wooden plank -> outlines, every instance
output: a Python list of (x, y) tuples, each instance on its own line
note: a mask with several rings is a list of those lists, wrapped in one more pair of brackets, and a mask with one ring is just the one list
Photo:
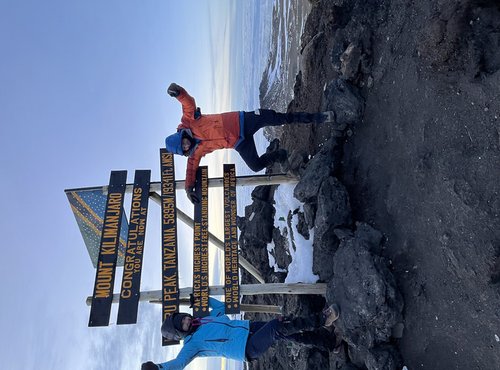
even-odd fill
[[(281, 315), (283, 312), (281, 306), (271, 305), (246, 304), (240, 304), (240, 312), (249, 313), (265, 313)], [(180, 302), (181, 305), (190, 305), (189, 299), (181, 299)], [(161, 301), (152, 300), (148, 303), (157, 304), (161, 304)]]
[(198, 198), (201, 202), (195, 203), (194, 208), (193, 241), (193, 294), (194, 298), (193, 313), (193, 317), (203, 317), (209, 315), (209, 275), (208, 236), (208, 167), (204, 166), (199, 166), (196, 176), (196, 182), (197, 186), (196, 191)]
[(123, 204), (127, 173), (127, 171), (112, 171), (110, 176), (109, 189), (107, 197), (106, 206), (101, 237), (96, 274), (88, 327), (108, 326), (113, 298), (113, 291), (118, 248), (121, 227)]
[[(326, 295), (327, 283), (321, 283), (309, 284), (301, 283), (270, 283), (266, 284), (244, 284), (240, 285), (240, 291), (241, 295), (279, 294), (316, 295)], [(161, 300), (162, 293), (161, 290), (155, 290), (142, 292), (141, 291), (140, 300), (143, 301)], [(192, 293), (192, 287), (184, 287), (179, 289), (179, 299), (189, 299), (189, 294)], [(209, 291), (210, 295), (224, 295), (224, 285), (219, 286), (210, 286)], [(118, 294), (113, 297), (113, 303), (118, 302), (119, 298)], [(87, 297), (87, 304), (90, 304), (91, 297)]]
[[(178, 264), (178, 248), (176, 208), (175, 181), (175, 174), (173, 154), (168, 152), (164, 149), (160, 149), (161, 198), (162, 219), (161, 223), (162, 227), (162, 322), (170, 315), (179, 310), (179, 287)], [(164, 346), (178, 343), (178, 341), (169, 341), (162, 337), (162, 345)]]
[[(286, 174), (271, 174), (267, 175), (254, 175), (238, 176), (236, 180), (236, 186), (252, 186), (269, 185), (290, 184), (294, 184), (298, 183), (298, 177)], [(80, 191), (89, 191), (100, 190), (107, 194), (107, 186), (95, 186), (91, 187), (69, 189), (65, 189), (65, 192)], [(209, 188), (219, 187), (223, 187), (223, 177), (218, 178), (210, 178), (208, 184)], [(161, 192), (161, 182), (151, 182), (151, 191), (156, 192)], [(183, 190), (185, 187), (185, 180), (177, 180), (175, 183), (177, 189)], [(133, 184), (127, 184), (126, 188), (126, 192), (129, 193), (133, 191)]]
[(151, 170), (137, 170), (135, 174), (131, 205), (129, 226), (128, 231), (127, 246), (124, 264), (120, 295), (120, 299), (117, 322), (118, 325), (125, 324), (135, 324), (137, 320), (141, 277), (147, 218), (149, 194), (149, 187), (151, 174)]
[(225, 306), (225, 312), (228, 314), (238, 314), (240, 311), (239, 272), (239, 263), (238, 259), (239, 255), (238, 244), (237, 217), (236, 188), (236, 176), (234, 164), (224, 164), (223, 169), (224, 186), (223, 190), (224, 196), (224, 272), (225, 298), (224, 302)]

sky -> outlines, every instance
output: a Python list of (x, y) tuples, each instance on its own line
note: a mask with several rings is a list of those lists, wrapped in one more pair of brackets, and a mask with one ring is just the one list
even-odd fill
[[(134, 169), (151, 169), (153, 182), (159, 179), (159, 148), (163, 146), (165, 136), (173, 132), (178, 124), (181, 110), (178, 102), (165, 94), (169, 82), (176, 82), (187, 88), (205, 113), (234, 108), (241, 100), (235, 100), (229, 74), (231, 59), (243, 45), (235, 45), (231, 37), (231, 21), (238, 10), (229, 0), (129, 1), (0, 0), (0, 159), (2, 204), (0, 223), (2, 260), (0, 268), (3, 295), (0, 306), (0, 367), (4, 369), (136, 369), (143, 360), (166, 361), (173, 353), (159, 345), (159, 308), (140, 304), (138, 325), (101, 328), (87, 328), (89, 310), (84, 299), (92, 293), (95, 274), (63, 189), (107, 184), (111, 170), (128, 169), (128, 182), (132, 182)], [(158, 207), (151, 201), (148, 222), (142, 289), (159, 289), (160, 271), (159, 224), (153, 224), (159, 217)], [(185, 161), (176, 161), (177, 179), (184, 179)], [(209, 167), (209, 177), (220, 176), (221, 168)], [(179, 234), (189, 236), (190, 230), (180, 225)], [(185, 198), (177, 204), (185, 211), (189, 208)], [(181, 277), (181, 286), (190, 286), (190, 279)], [(110, 321), (117, 319), (115, 310)], [(116, 281), (122, 280), (118, 271)]]

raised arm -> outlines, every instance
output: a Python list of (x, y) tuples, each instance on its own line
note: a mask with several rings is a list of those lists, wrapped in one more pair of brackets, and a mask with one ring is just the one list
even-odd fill
[(185, 344), (175, 359), (164, 363), (158, 364), (158, 369), (179, 370), (184, 369), (184, 367), (188, 365), (196, 356), (197, 350), (188, 344)]
[(171, 83), (167, 90), (167, 92), (171, 97), (175, 97), (180, 102), (182, 106), (183, 114), (181, 121), (185, 123), (191, 122), (194, 118), (195, 120), (196, 104), (195, 99), (187, 93), (185, 89), (179, 85), (175, 83)]

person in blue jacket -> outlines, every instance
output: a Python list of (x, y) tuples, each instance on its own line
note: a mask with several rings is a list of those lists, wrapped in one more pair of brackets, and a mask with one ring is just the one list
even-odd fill
[(141, 370), (155, 370), (164, 369), (173, 370), (182, 369), (190, 363), (195, 357), (222, 357), (242, 361), (252, 361), (259, 357), (278, 340), (290, 340), (295, 342), (314, 346), (327, 351), (333, 350), (341, 344), (341, 338), (336, 336), (330, 328), (339, 316), (339, 308), (335, 304), (329, 307), (321, 313), (314, 314), (307, 318), (277, 319), (266, 322), (243, 320), (233, 320), (224, 314), (224, 304), (214, 298), (210, 298), (209, 303), (211, 310), (210, 315), (202, 318), (194, 318), (188, 313), (174, 313), (167, 318), (162, 325), (161, 330), (163, 337), (169, 340), (183, 340), (184, 344), (176, 359), (167, 362), (156, 364), (150, 361), (142, 364)]

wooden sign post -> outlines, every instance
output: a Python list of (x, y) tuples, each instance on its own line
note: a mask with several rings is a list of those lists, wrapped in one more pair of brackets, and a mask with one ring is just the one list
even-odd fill
[[(117, 325), (137, 323), (138, 301), (145, 301), (162, 304), (162, 322), (170, 315), (179, 311), (179, 303), (188, 303), (190, 294), (194, 295), (193, 316), (202, 317), (209, 315), (209, 295), (225, 295), (225, 314), (239, 313), (242, 309), (251, 312), (266, 312), (279, 313), (282, 309), (276, 306), (240, 305), (240, 296), (258, 294), (326, 294), (326, 284), (266, 284), (259, 272), (250, 262), (239, 256), (237, 222), (236, 186), (253, 186), (297, 182), (285, 175), (241, 177), (237, 179), (234, 165), (225, 163), (223, 178), (208, 179), (208, 168), (202, 165), (197, 172), (197, 195), (200, 201), (195, 206), (194, 221), (176, 207), (176, 185), (183, 186), (183, 181), (175, 181), (173, 153), (160, 149), (160, 163), (161, 183), (150, 182), (151, 170), (136, 170), (133, 186), (126, 183), (127, 171), (111, 171), (109, 186), (65, 190), (68, 195), (78, 192), (99, 192), (99, 206), (103, 208), (104, 200), (102, 195), (107, 193), (103, 224), (101, 234), (93, 295), (87, 298), (87, 304), (91, 306), (89, 326), (109, 326), (111, 304), (119, 302)], [(150, 197), (161, 206), (162, 258), (162, 289), (157, 291), (140, 292), (140, 285), (148, 208), (148, 201)], [(177, 216), (180, 220), (193, 227), (193, 287), (179, 288)], [(208, 187), (223, 187), (224, 229), (224, 243), (208, 232)], [(114, 281), (123, 215), (124, 192), (132, 193), (130, 219), (122, 282), (120, 294), (113, 294)], [(208, 241), (224, 251), (224, 286), (209, 286), (209, 264)], [(240, 286), (239, 272), (240, 265), (252, 274), (261, 284)], [(163, 338), (162, 345), (178, 344), (180, 341), (169, 341)], [(89, 212), (94, 216), (93, 211), (90, 207)]]
[(223, 186), (224, 200), (224, 263), (225, 309), (226, 314), (235, 314), (240, 313), (240, 297), (239, 274), (239, 263), (238, 259), (239, 255), (238, 246), (237, 219), (236, 186), (235, 164), (224, 164), (223, 173), (224, 182)]
[(100, 245), (92, 302), (88, 327), (105, 326), (109, 325), (109, 320), (113, 297), (113, 291), (118, 248), (121, 226), (124, 195), (126, 183), (127, 171), (112, 171), (110, 177), (106, 206)]
[[(176, 216), (175, 179), (174, 162), (172, 153), (168, 153), (165, 149), (160, 149), (161, 167), (161, 187), (162, 239), (162, 322), (171, 314), (179, 311), (179, 288), (178, 265), (178, 246)], [(169, 341), (162, 337), (162, 345), (176, 344), (179, 341)]]
[(200, 203), (195, 203), (194, 210), (193, 245), (193, 295), (194, 299), (193, 312), (193, 317), (203, 317), (209, 315), (209, 272), (208, 265), (209, 261), (208, 254), (208, 168), (205, 166), (200, 166), (197, 172), (196, 179), (197, 187), (196, 192)]
[(137, 318), (143, 257), (145, 238), (148, 207), (150, 178), (151, 174), (151, 170), (137, 170), (135, 174), (131, 205), (126, 254), (125, 257), (117, 322), (118, 325), (123, 324), (136, 324)]

